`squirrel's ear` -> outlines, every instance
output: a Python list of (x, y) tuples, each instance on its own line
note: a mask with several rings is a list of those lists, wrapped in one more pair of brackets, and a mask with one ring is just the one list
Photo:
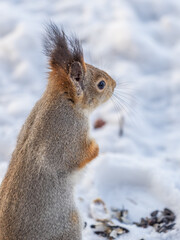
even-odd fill
[(75, 61), (75, 62), (72, 63), (70, 67), (69, 76), (71, 80), (72, 81), (74, 86), (75, 86), (78, 97), (79, 96), (83, 94), (84, 86), (84, 71), (82, 66), (80, 62)]
[(72, 64), (72, 70), (78, 68), (73, 66), (73, 61), (74, 62), (79, 62), (84, 69), (85, 71), (85, 65), (83, 57), (83, 50), (80, 42), (75, 36), (73, 37), (69, 37), (67, 36), (62, 28), (60, 29), (53, 23), (52, 22), (46, 26), (46, 35), (44, 39), (44, 52), (47, 56), (49, 58), (49, 62), (52, 69), (57, 69), (62, 68), (68, 75), (69, 71), (69, 66), (71, 66)]

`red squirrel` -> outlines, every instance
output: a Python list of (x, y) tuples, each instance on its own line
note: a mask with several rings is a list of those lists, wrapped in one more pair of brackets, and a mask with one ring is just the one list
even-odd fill
[(23, 126), (18, 137), (16, 147), (13, 153), (9, 167), (0, 188), (0, 240), (82, 240), (82, 223), (76, 206), (74, 200), (74, 186), (73, 175), (84, 167), (98, 155), (99, 148), (95, 140), (91, 138), (89, 131), (89, 115), (96, 107), (105, 102), (112, 96), (116, 83), (107, 73), (95, 67), (84, 62), (83, 51), (80, 42), (77, 38), (68, 38), (63, 30), (59, 29), (55, 24), (51, 23), (48, 27), (47, 34), (45, 40), (45, 52), (48, 58), (50, 70), (47, 88), (41, 98), (35, 105)]

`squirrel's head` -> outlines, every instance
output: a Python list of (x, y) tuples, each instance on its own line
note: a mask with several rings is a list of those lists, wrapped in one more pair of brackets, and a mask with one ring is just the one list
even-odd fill
[(91, 65), (84, 63), (83, 52), (80, 42), (77, 38), (68, 38), (65, 34), (63, 30), (59, 30), (55, 24), (51, 23), (47, 29), (47, 35), (44, 42), (45, 52), (49, 59), (50, 68), (49, 87), (50, 88), (55, 91), (62, 95), (69, 101), (73, 104), (79, 105), (80, 107), (90, 111), (96, 108), (100, 104), (105, 102), (112, 96), (116, 83), (107, 73)]

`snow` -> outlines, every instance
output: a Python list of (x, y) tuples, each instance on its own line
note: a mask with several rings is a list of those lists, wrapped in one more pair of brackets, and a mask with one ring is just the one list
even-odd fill
[[(143, 238), (147, 240), (180, 240), (180, 93), (180, 62), (179, 58), (180, 50), (180, 3), (176, 0), (113, 0), (85, 1), (81, 0), (69, 1), (55, 0), (51, 2), (47, 0), (32, 1), (12, 0), (0, 0), (0, 128), (0, 182), (4, 175), (16, 142), (17, 135), (24, 121), (34, 104), (41, 97), (47, 82), (47, 63), (42, 51), (42, 42), (43, 24), (51, 20), (64, 27), (68, 33), (75, 32), (82, 41), (86, 61), (103, 69), (109, 73), (119, 82), (124, 82), (128, 84), (120, 84), (118, 94), (127, 102), (123, 110), (117, 114), (111, 102), (102, 106), (92, 115), (91, 120), (92, 125), (97, 118), (103, 118), (107, 123), (104, 127), (96, 130), (92, 129), (92, 134), (100, 145), (101, 153), (99, 157), (90, 164), (77, 187), (76, 196), (81, 212), (88, 225), (83, 232), (83, 240), (99, 240), (98, 236), (94, 235), (89, 226), (92, 220), (89, 216), (89, 207), (92, 201), (99, 197), (110, 207), (124, 207), (129, 210), (129, 216), (132, 221), (139, 221), (141, 217), (149, 216), (150, 212), (167, 207), (173, 210), (177, 217), (175, 229), (167, 233), (158, 233), (151, 227), (146, 229), (138, 228), (134, 225), (126, 225), (130, 233), (120, 236), (121, 240), (138, 240)], [(124, 115), (123, 136), (119, 136), (120, 126), (119, 121)]]

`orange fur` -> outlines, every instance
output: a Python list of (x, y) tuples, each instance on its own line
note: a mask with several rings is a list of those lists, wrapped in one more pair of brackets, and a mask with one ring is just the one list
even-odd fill
[(86, 166), (86, 164), (87, 164), (91, 161), (98, 156), (99, 150), (99, 148), (96, 142), (94, 141), (96, 140), (92, 140), (88, 148), (86, 153), (86, 157), (79, 165), (79, 167), (80, 169)]
[(86, 68), (86, 63), (84, 61), (83, 56), (81, 59), (82, 66), (84, 70), (85, 73), (87, 69)]
[(48, 91), (55, 94), (57, 92), (58, 94), (62, 94), (66, 93), (66, 97), (69, 98), (73, 98), (73, 91), (74, 93), (73, 87), (67, 74), (62, 68), (58, 68), (60, 69), (53, 69), (49, 74), (49, 80), (48, 87)]
[(79, 222), (79, 216), (77, 212), (78, 211), (73, 211), (71, 214), (71, 220), (74, 224), (78, 224)]
[(77, 96), (76, 92), (76, 88), (72, 83), (72, 81), (71, 81), (69, 76), (63, 68), (59, 67), (55, 68), (51, 67), (51, 70), (49, 74), (49, 79), (48, 90), (52, 90), (52, 92), (56, 92), (62, 94), (68, 99), (72, 99), (74, 103), (77, 103), (82, 98), (78, 97)]

